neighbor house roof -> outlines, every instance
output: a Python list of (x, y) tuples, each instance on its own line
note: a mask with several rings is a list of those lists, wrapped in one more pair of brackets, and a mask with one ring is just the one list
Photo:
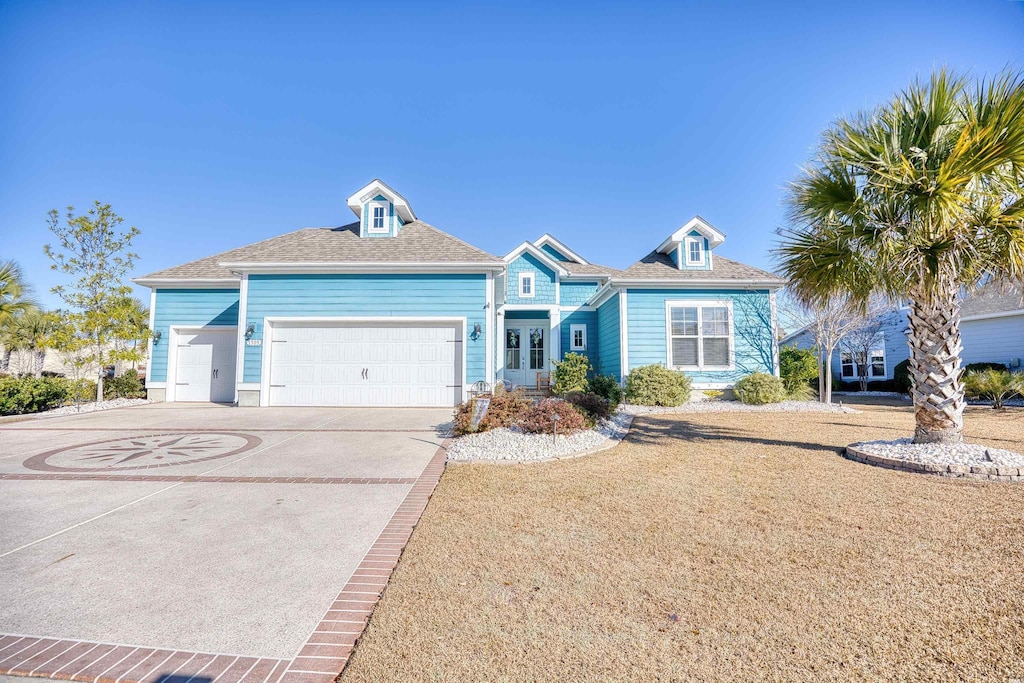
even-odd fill
[(992, 287), (985, 288), (966, 297), (961, 307), (961, 318), (994, 316), (1019, 311), (1024, 311), (1024, 304), (1021, 290), (1010, 287)]
[(713, 268), (709, 270), (696, 269), (688, 270), (679, 270), (668, 255), (653, 251), (618, 275), (623, 280), (660, 280), (673, 281), (727, 280), (731, 279), (762, 282), (780, 285), (787, 283), (784, 279), (763, 270), (716, 255), (713, 258)]
[(464, 242), (421, 221), (415, 221), (404, 225), (397, 236), (384, 238), (360, 238), (358, 222), (335, 228), (307, 228), (153, 273), (137, 279), (140, 283), (150, 280), (173, 279), (209, 279), (237, 277), (231, 272), (241, 264), (339, 264), (410, 264), (422, 263), (445, 264), (503, 264), (502, 260)]

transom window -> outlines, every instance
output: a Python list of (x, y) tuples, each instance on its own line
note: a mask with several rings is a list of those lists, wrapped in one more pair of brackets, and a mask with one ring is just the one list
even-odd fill
[(575, 351), (586, 350), (587, 346), (586, 333), (586, 325), (582, 324), (574, 324), (570, 326), (570, 350)]
[(733, 332), (731, 302), (667, 302), (669, 365), (674, 368), (685, 369), (732, 369)]
[(686, 239), (685, 243), (686, 247), (686, 260), (688, 265), (701, 265), (704, 263), (703, 246), (703, 240), (699, 238), (691, 237)]
[(519, 272), (519, 296), (523, 298), (531, 298), (535, 296), (534, 286), (535, 284), (535, 276), (533, 272)]
[(370, 222), (369, 231), (376, 233), (388, 232), (388, 228), (386, 224), (387, 210), (387, 206), (382, 204), (377, 203), (370, 206)]

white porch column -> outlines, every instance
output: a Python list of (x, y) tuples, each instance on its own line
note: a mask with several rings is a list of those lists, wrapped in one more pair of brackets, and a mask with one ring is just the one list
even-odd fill
[(550, 310), (550, 326), (549, 330), (550, 340), (549, 366), (553, 371), (554, 367), (550, 362), (552, 360), (560, 360), (560, 310), (556, 307)]

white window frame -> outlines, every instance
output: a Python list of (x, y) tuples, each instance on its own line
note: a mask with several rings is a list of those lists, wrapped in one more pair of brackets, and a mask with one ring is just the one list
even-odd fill
[[(735, 328), (733, 300), (666, 300), (665, 305), (666, 357), (668, 367), (678, 370), (699, 371), (728, 371), (735, 370)], [(703, 357), (703, 342), (698, 342), (698, 365), (676, 365), (672, 356), (672, 343), (671, 308), (697, 308), (697, 320), (698, 340), (703, 340), (702, 325), (702, 311), (703, 307), (723, 307), (728, 309), (729, 321), (729, 364), (722, 366), (705, 365)]]
[[(585, 351), (587, 348), (587, 324), (570, 324), (570, 334), (569, 338), (571, 351)], [(582, 337), (582, 345), (576, 345), (576, 333), (581, 331)]]
[[(694, 266), (695, 265), (705, 265), (704, 242), (703, 238), (689, 236), (684, 241), (685, 261), (686, 265)], [(699, 257), (697, 260), (691, 259), (691, 245), (695, 244), (698, 246)]]
[[(374, 234), (386, 234), (390, 232), (390, 228), (388, 225), (388, 204), (383, 202), (370, 202), (369, 207), (367, 232)], [(374, 223), (376, 219), (375, 212), (379, 208), (383, 210), (382, 222), (382, 227), (375, 227)]]
[[(537, 283), (536, 279), (536, 275), (534, 271), (523, 271), (518, 274), (518, 281), (519, 285), (518, 294), (519, 298), (534, 298), (536, 294), (536, 287)], [(530, 285), (530, 289), (529, 293), (524, 293), (524, 281), (529, 280)]]
[[(868, 362), (868, 369), (867, 382), (884, 381), (890, 379), (885, 346), (885, 337), (883, 332), (879, 345), (869, 351), (867, 362)], [(859, 381), (859, 368), (853, 353), (849, 352), (840, 351), (839, 359), (840, 361), (840, 378), (844, 380)], [(884, 372), (881, 376), (872, 374), (872, 359), (875, 354), (881, 354), (881, 358)], [(847, 375), (843, 373), (843, 355), (850, 355), (850, 363), (847, 363), (852, 367), (853, 375)]]

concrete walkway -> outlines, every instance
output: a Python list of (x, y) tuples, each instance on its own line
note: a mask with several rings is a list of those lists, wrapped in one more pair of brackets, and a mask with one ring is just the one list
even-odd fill
[(446, 409), (255, 409), (153, 403), (132, 408), (0, 425), (0, 606), (0, 662), (0, 673), (44, 675), (81, 680), (154, 680), (170, 675), (212, 680), (331, 680), (340, 670), (443, 468)]

